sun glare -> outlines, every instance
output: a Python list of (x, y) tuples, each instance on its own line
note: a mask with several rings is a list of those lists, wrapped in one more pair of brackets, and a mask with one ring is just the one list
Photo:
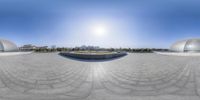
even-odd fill
[(103, 36), (107, 34), (107, 30), (105, 26), (101, 25), (96, 25), (98, 26), (94, 26), (92, 30), (94, 31), (92, 31), (94, 35), (99, 36)]

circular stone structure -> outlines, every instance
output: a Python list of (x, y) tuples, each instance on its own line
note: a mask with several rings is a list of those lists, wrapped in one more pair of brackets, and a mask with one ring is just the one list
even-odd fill
[(81, 52), (77, 51), (79, 52), (61, 52), (60, 54), (64, 56), (69, 57), (81, 59), (98, 60), (99, 59), (110, 59), (120, 57), (127, 55), (127, 53), (125, 52)]
[(185, 40), (179, 41), (173, 44), (170, 48), (171, 51), (176, 52), (196, 52), (200, 53), (200, 39), (189, 39)]
[(0, 39), (0, 52), (13, 52), (18, 51), (18, 49), (17, 45), (12, 42), (8, 40)]

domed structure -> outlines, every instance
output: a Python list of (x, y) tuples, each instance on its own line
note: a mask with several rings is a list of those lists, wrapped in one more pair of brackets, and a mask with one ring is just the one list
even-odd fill
[(17, 45), (12, 42), (7, 40), (0, 39), (0, 52), (11, 52), (18, 51), (18, 47), (16, 46)]
[(173, 44), (170, 48), (171, 51), (178, 52), (200, 52), (200, 39), (187, 39), (189, 40), (185, 40), (179, 41)]

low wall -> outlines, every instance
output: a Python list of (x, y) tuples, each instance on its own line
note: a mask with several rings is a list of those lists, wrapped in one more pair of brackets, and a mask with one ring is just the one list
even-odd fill
[(99, 59), (108, 59), (120, 57), (127, 55), (127, 53), (123, 52), (114, 53), (108, 54), (80, 54), (78, 53), (64, 52), (59, 53), (64, 56), (75, 58), (82, 59), (93, 59), (91, 60), (96, 59), (94, 60)]
[(18, 55), (31, 54), (33, 52), (0, 52), (0, 56), (11, 56)]
[(154, 53), (163, 55), (174, 56), (200, 56), (200, 53), (196, 53), (182, 52), (154, 52)]

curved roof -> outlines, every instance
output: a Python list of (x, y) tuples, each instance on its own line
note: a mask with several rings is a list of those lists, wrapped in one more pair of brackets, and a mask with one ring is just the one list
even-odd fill
[(17, 45), (12, 42), (7, 40), (0, 39), (0, 51), (7, 52), (9, 52), (18, 51), (18, 47), (16, 46)]
[(200, 52), (200, 39), (187, 39), (189, 40), (185, 40), (179, 41), (173, 44), (170, 48), (171, 51), (180, 52)]

